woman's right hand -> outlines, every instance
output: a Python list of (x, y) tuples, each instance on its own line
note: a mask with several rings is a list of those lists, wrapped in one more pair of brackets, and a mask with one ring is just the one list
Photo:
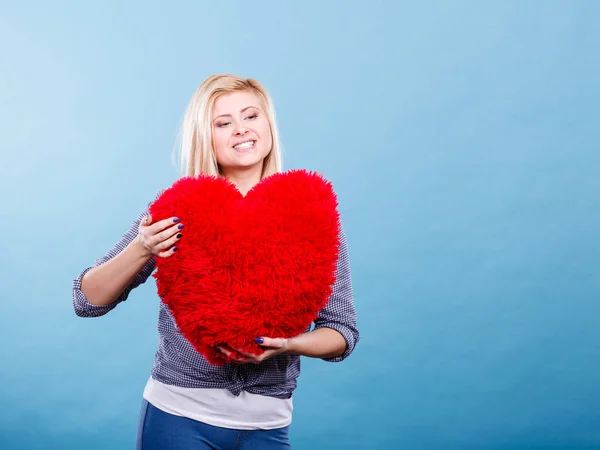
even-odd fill
[(183, 236), (179, 231), (183, 228), (183, 224), (179, 223), (179, 219), (174, 217), (162, 220), (152, 224), (152, 218), (149, 214), (140, 222), (137, 240), (147, 254), (148, 257), (157, 256), (164, 258), (171, 256), (177, 251), (176, 242)]

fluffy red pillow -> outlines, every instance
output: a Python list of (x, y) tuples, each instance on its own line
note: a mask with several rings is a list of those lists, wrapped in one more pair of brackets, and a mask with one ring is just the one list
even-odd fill
[(223, 178), (205, 176), (180, 178), (149, 207), (154, 222), (171, 217), (178, 217), (184, 225), (181, 240), (177, 243), (178, 251), (168, 258), (156, 258), (157, 270), (155, 274), (159, 296), (169, 308), (181, 332), (211, 364), (221, 365), (228, 359), (214, 347), (221, 344), (260, 355), (264, 350), (254, 341), (256, 337), (293, 337), (303, 332), (326, 304), (334, 283), (339, 247), (339, 216), (336, 197), (330, 183), (317, 173), (300, 170), (295, 170), (268, 176), (243, 196), (232, 183)]

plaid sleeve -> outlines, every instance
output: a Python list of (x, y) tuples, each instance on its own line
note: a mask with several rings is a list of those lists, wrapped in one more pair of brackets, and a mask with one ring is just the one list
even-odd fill
[(74, 310), (77, 316), (84, 317), (96, 317), (104, 315), (113, 309), (120, 303), (126, 300), (133, 289), (146, 282), (148, 278), (152, 273), (155, 267), (155, 263), (153, 258), (148, 261), (114, 302), (110, 304), (103, 306), (94, 305), (89, 303), (81, 288), (82, 279), (88, 271), (108, 261), (113, 258), (121, 252), (137, 237), (140, 221), (149, 213), (145, 211), (138, 216), (133, 222), (128, 230), (107, 254), (97, 259), (93, 266), (89, 267), (82, 271), (72, 284), (72, 299)]
[(347, 243), (346, 237), (343, 228), (340, 228), (340, 248), (337, 266), (336, 279), (333, 287), (333, 291), (326, 306), (320, 311), (315, 322), (315, 329), (326, 327), (331, 328), (339, 332), (345, 339), (347, 346), (343, 354), (339, 356), (331, 358), (321, 358), (329, 362), (338, 362), (343, 360), (351, 354), (360, 338), (356, 322), (356, 314), (353, 297), (351, 274)]

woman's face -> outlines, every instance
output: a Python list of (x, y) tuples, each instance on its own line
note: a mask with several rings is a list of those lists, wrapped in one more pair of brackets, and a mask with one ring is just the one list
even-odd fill
[(212, 126), (213, 142), (217, 161), (224, 173), (229, 169), (249, 169), (255, 167), (262, 167), (263, 160), (270, 152), (272, 145), (272, 139), (270, 125), (257, 97), (254, 93), (247, 91), (241, 91), (223, 95), (216, 99), (213, 108)]

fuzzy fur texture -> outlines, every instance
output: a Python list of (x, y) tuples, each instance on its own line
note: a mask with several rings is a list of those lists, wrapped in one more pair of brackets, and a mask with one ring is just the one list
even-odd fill
[(264, 350), (253, 340), (259, 336), (291, 338), (304, 332), (326, 304), (332, 291), (338, 258), (340, 225), (336, 196), (330, 183), (317, 173), (301, 170), (295, 170), (266, 177), (243, 197), (233, 184), (223, 178), (206, 176), (180, 178), (149, 207), (154, 222), (173, 216), (179, 218), (184, 225), (181, 240), (177, 243), (178, 251), (168, 258), (156, 257), (156, 278), (159, 297), (170, 309), (181, 332), (211, 364), (220, 365), (228, 361), (227, 357), (216, 350), (216, 346), (223, 343), (246, 352), (261, 354)]

